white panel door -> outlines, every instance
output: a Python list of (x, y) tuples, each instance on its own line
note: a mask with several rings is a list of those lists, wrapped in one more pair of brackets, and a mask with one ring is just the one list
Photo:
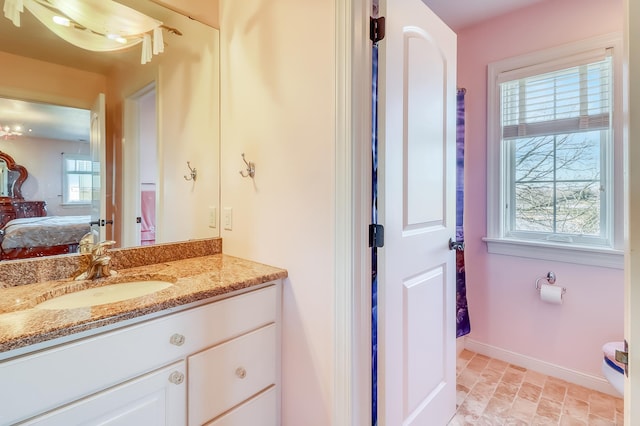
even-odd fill
[(379, 423), (387, 426), (408, 425), (445, 426), (455, 411), (455, 253), (448, 248), (448, 239), (455, 237), (455, 163), (456, 35), (419, 0), (381, 1), (380, 15), (386, 17), (386, 37), (380, 44), (380, 110), (381, 222), (385, 227), (385, 247), (379, 251), (379, 356), (378, 389)]

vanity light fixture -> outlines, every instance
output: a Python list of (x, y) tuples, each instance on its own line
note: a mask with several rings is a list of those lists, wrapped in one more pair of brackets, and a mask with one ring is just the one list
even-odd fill
[(163, 28), (174, 34), (181, 35), (178, 30), (164, 26), (162, 22), (112, 0), (5, 0), (3, 9), (5, 17), (11, 20), (15, 26), (20, 27), (20, 16), (25, 8), (30, 12), (50, 30), (68, 42), (76, 46), (87, 50), (105, 52), (126, 49), (138, 44), (142, 43), (141, 63), (144, 64), (150, 61), (154, 55), (164, 52)]

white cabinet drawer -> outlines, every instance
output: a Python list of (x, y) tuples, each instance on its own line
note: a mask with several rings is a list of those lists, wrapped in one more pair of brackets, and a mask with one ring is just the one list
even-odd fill
[[(275, 285), (212, 303), (108, 332), (43, 351), (0, 362), (0, 425), (9, 424), (58, 407), (181, 359), (186, 356), (274, 322), (277, 316), (279, 287)], [(182, 336), (184, 341), (178, 345), (170, 342), (173, 335)]]
[(106, 390), (54, 411), (27, 421), (24, 425), (52, 426), (69, 425), (107, 425), (130, 426), (150, 425), (159, 426), (165, 425), (178, 426), (186, 424), (186, 396), (185, 369), (184, 360), (151, 373)]
[(200, 425), (216, 417), (276, 383), (276, 340), (276, 325), (272, 324), (243, 336), (189, 357), (187, 361), (188, 369), (188, 399), (189, 425)]
[(276, 388), (272, 387), (236, 408), (211, 422), (206, 424), (206, 426), (279, 426), (277, 398)]

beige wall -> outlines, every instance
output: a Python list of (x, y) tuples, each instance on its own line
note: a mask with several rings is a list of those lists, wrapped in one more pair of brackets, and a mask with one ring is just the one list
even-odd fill
[[(330, 0), (222, 0), (220, 11), (221, 46), (221, 159), (221, 207), (233, 207), (233, 231), (222, 230), (223, 252), (289, 269), (289, 278), (285, 281), (283, 301), (283, 421), (284, 425), (326, 426), (332, 423), (334, 387), (334, 339), (335, 303), (334, 299), (335, 165), (335, 59), (334, 2)], [(241, 157), (242, 152), (257, 165), (255, 179), (242, 178), (238, 172), (244, 167)]]
[[(164, 212), (162, 233), (157, 234), (161, 241), (173, 241), (218, 236), (218, 229), (208, 228), (208, 206), (218, 207), (219, 198), (220, 129), (219, 94), (219, 46), (218, 31), (182, 17), (185, 22), (180, 25), (185, 29), (189, 23), (195, 28), (189, 30), (197, 44), (181, 38), (185, 50), (180, 50), (180, 58), (174, 57), (170, 51), (162, 58), (159, 71), (159, 128), (161, 173), (159, 186), (162, 198), (160, 208)], [(182, 176), (189, 173), (187, 161), (198, 170), (197, 182), (186, 182)]]
[[(123, 148), (127, 142), (123, 137), (123, 101), (155, 80), (158, 99), (159, 180), (157, 189), (160, 200), (157, 211), (157, 242), (177, 241), (217, 236), (219, 230), (208, 227), (208, 210), (210, 206), (218, 207), (219, 197), (219, 51), (219, 31), (181, 15), (174, 14), (165, 24), (181, 29), (183, 37), (165, 37), (166, 47), (164, 53), (154, 57), (150, 63), (144, 66), (116, 71), (109, 76), (108, 103), (108, 122), (112, 133), (106, 137), (109, 141), (108, 158), (115, 158), (117, 176), (115, 210), (116, 223), (122, 223), (123, 185), (130, 183), (123, 181)], [(182, 177), (188, 173), (187, 160), (198, 170), (197, 182), (188, 182)]]
[(106, 79), (105, 75), (80, 70), (11, 54), (0, 52), (0, 61), (3, 65), (0, 69), (0, 96), (19, 99), (44, 102), (88, 109), (93, 105), (98, 94), (106, 91)]
[(156, 3), (163, 5), (168, 8), (187, 15), (200, 22), (219, 29), (219, 0), (152, 0)]

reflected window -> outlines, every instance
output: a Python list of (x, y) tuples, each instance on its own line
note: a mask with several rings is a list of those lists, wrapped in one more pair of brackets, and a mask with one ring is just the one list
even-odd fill
[(63, 204), (70, 204), (74, 205), (87, 204), (91, 204), (92, 198), (92, 162), (90, 156), (77, 154), (62, 154), (62, 174), (63, 180), (62, 184), (63, 192)]

